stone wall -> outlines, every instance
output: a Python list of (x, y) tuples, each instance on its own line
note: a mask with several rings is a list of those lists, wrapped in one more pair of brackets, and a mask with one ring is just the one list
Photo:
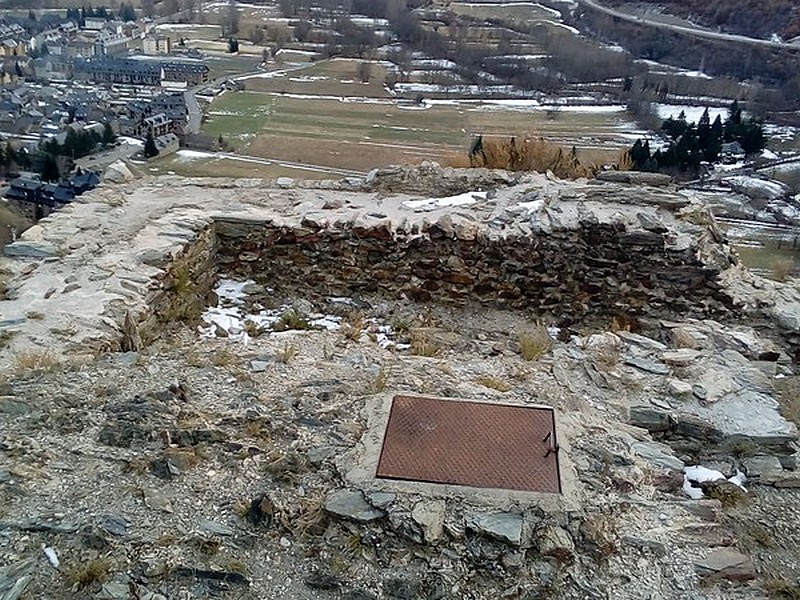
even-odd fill
[(218, 262), (217, 238), (213, 224), (197, 232), (197, 236), (189, 243), (183, 246), (182, 252), (167, 262), (167, 257), (153, 256), (149, 261), (150, 265), (165, 269), (159, 278), (160, 286), (149, 295), (146, 302), (150, 309), (139, 326), (139, 331), (145, 344), (157, 337), (160, 323), (167, 321), (195, 319), (208, 304), (208, 297), (218, 278), (217, 266)]
[(385, 224), (361, 227), (351, 223), (329, 227), (306, 220), (299, 227), (267, 222), (258, 224), (217, 219), (220, 271), (254, 279), (270, 288), (299, 289), (307, 294), (342, 295), (383, 293), (391, 297), (404, 296), (416, 301), (463, 304), (472, 301), (503, 308), (526, 309), (568, 320), (580, 320), (591, 316), (630, 315), (727, 315), (732, 311), (731, 303), (716, 281), (719, 271), (701, 260), (700, 239), (684, 249), (670, 249), (663, 234), (644, 230), (633, 231), (606, 223), (588, 224), (578, 228), (547, 233), (498, 235), (497, 231), (454, 227), (447, 218), (409, 231)]

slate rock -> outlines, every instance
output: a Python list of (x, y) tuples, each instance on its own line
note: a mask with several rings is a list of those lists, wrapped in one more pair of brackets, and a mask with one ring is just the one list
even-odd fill
[(661, 354), (661, 360), (668, 365), (679, 367), (686, 367), (692, 364), (700, 355), (700, 351), (687, 348), (683, 348), (679, 349), (666, 351)]
[(269, 368), (270, 364), (268, 361), (260, 360), (251, 360), (250, 363), (250, 368), (253, 373), (258, 373), (265, 372)]
[(562, 528), (557, 526), (548, 526), (541, 531), (538, 537), (538, 544), (539, 552), (545, 556), (551, 556), (563, 561), (571, 559), (574, 553), (575, 545), (573, 540), (569, 532)]
[(344, 595), (344, 600), (377, 600), (378, 597), (374, 594), (368, 591), (361, 589), (353, 589)]
[(424, 536), (425, 542), (429, 543), (433, 543), (439, 540), (442, 535), (446, 508), (446, 503), (442, 500), (420, 501), (413, 507), (411, 515), (414, 521), (422, 528)]
[(763, 483), (771, 483), (779, 479), (783, 475), (784, 470), (780, 460), (776, 456), (760, 455), (747, 458), (742, 462), (748, 477), (756, 477)]
[(646, 429), (652, 432), (668, 431), (672, 425), (672, 421), (669, 413), (647, 406), (632, 406), (629, 412), (629, 424)]
[(471, 529), (487, 536), (507, 542), (514, 545), (520, 545), (522, 541), (523, 521), (522, 515), (518, 513), (504, 512), (497, 512), (495, 513), (481, 513), (473, 515), (468, 521), (467, 525)]
[(0, 568), (0, 597), (4, 600), (17, 600), (23, 594), (33, 578), (33, 574), (36, 569), (36, 563), (32, 560), (28, 559)]
[(333, 590), (341, 588), (341, 581), (338, 577), (328, 574), (315, 573), (307, 576), (302, 580), (307, 586), (315, 589), (328, 590)]
[(46, 242), (33, 242), (17, 241), (4, 247), (5, 255), (10, 257), (33, 258), (45, 258), (58, 255), (58, 248), (53, 244)]
[(99, 517), (99, 526), (104, 530), (113, 535), (120, 536), (127, 535), (128, 520), (121, 516), (114, 514), (106, 514)]
[(703, 576), (713, 576), (735, 581), (745, 581), (754, 579), (756, 577), (755, 568), (749, 557), (731, 548), (725, 547), (713, 549), (706, 558), (697, 562), (695, 566), (698, 575)]
[(98, 600), (127, 600), (131, 598), (130, 593), (130, 588), (128, 584), (117, 582), (109, 582), (104, 584), (99, 592), (94, 597)]
[(199, 527), (204, 530), (204, 531), (213, 535), (224, 536), (230, 536), (234, 534), (234, 530), (229, 526), (207, 519), (201, 519), (198, 523)]
[(617, 336), (630, 344), (638, 346), (644, 349), (662, 351), (667, 349), (666, 345), (658, 341), (639, 334), (634, 333), (623, 330), (615, 332)]
[(329, 494), (325, 502), (325, 510), (328, 512), (337, 516), (361, 522), (369, 522), (381, 518), (385, 516), (385, 512), (370, 505), (365, 499), (361, 491), (341, 490), (336, 490)]
[(640, 551), (651, 552), (657, 556), (661, 557), (666, 555), (667, 551), (666, 546), (661, 542), (644, 538), (640, 538), (635, 536), (626, 535), (621, 538), (623, 543), (639, 549)]
[(394, 578), (386, 581), (383, 586), (386, 597), (398, 600), (412, 600), (415, 596), (415, 587), (413, 583), (407, 580), (398, 578)]
[(396, 494), (384, 492), (372, 492), (367, 495), (367, 499), (371, 505), (379, 509), (387, 509), (396, 499)]
[(692, 398), (693, 392), (693, 388), (692, 384), (673, 378), (668, 378), (666, 385), (666, 389), (670, 396), (680, 400), (688, 400)]
[(672, 371), (668, 366), (661, 362), (639, 357), (629, 357), (625, 359), (624, 364), (628, 365), (649, 373), (660, 375), (667, 375)]
[(171, 501), (169, 499), (166, 495), (154, 489), (147, 488), (142, 491), (145, 505), (149, 508), (162, 511), (168, 513), (172, 513), (174, 512)]
[(655, 442), (636, 442), (631, 445), (632, 452), (633, 451), (653, 466), (660, 470), (675, 471), (682, 471), (684, 467), (684, 463), (672, 454), (670, 448), (666, 445)]

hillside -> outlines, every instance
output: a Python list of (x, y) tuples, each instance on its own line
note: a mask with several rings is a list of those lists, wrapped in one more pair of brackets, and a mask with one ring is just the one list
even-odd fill
[[(659, 4), (669, 13), (689, 19), (696, 23), (707, 27), (718, 28), (725, 32), (740, 34), (761, 38), (767, 38), (777, 33), (784, 41), (800, 35), (800, 6), (793, 0), (662, 0)], [(616, 5), (629, 4), (624, 2), (615, 2)]]

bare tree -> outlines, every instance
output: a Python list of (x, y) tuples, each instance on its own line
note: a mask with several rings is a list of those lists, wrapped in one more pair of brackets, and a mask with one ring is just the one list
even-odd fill
[(366, 83), (370, 81), (372, 74), (372, 63), (368, 61), (361, 61), (357, 67), (357, 76), (361, 82)]
[(155, 13), (155, 0), (141, 0), (141, 6), (143, 14), (147, 17), (153, 17)]
[(227, 35), (234, 35), (238, 33), (239, 29), (239, 17), (238, 8), (235, 0), (229, 0), (227, 8), (227, 12), (225, 20), (223, 24), (223, 29)]

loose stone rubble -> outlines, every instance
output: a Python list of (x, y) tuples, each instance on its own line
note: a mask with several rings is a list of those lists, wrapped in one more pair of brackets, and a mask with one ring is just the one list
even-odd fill
[[(0, 598), (692, 598), (763, 598), (800, 578), (800, 486), (792, 396), (799, 389), (792, 359), (800, 343), (800, 293), (796, 283), (768, 283), (739, 268), (703, 205), (676, 190), (428, 167), (372, 174), (368, 180), (308, 184), (157, 179), (103, 186), (66, 210), (49, 217), (8, 248), (9, 298), (0, 302), (0, 428)], [(388, 405), (395, 393), (414, 393), (516, 404), (546, 404), (556, 409), (564, 495), (548, 495), (374, 479), (374, 467)], [(688, 497), (684, 472), (699, 464), (723, 477), (697, 483)], [(538, 332), (543, 351), (538, 360), (524, 360), (523, 334)], [(215, 312), (228, 320), (200, 319)], [(728, 480), (746, 474), (743, 485)]]

